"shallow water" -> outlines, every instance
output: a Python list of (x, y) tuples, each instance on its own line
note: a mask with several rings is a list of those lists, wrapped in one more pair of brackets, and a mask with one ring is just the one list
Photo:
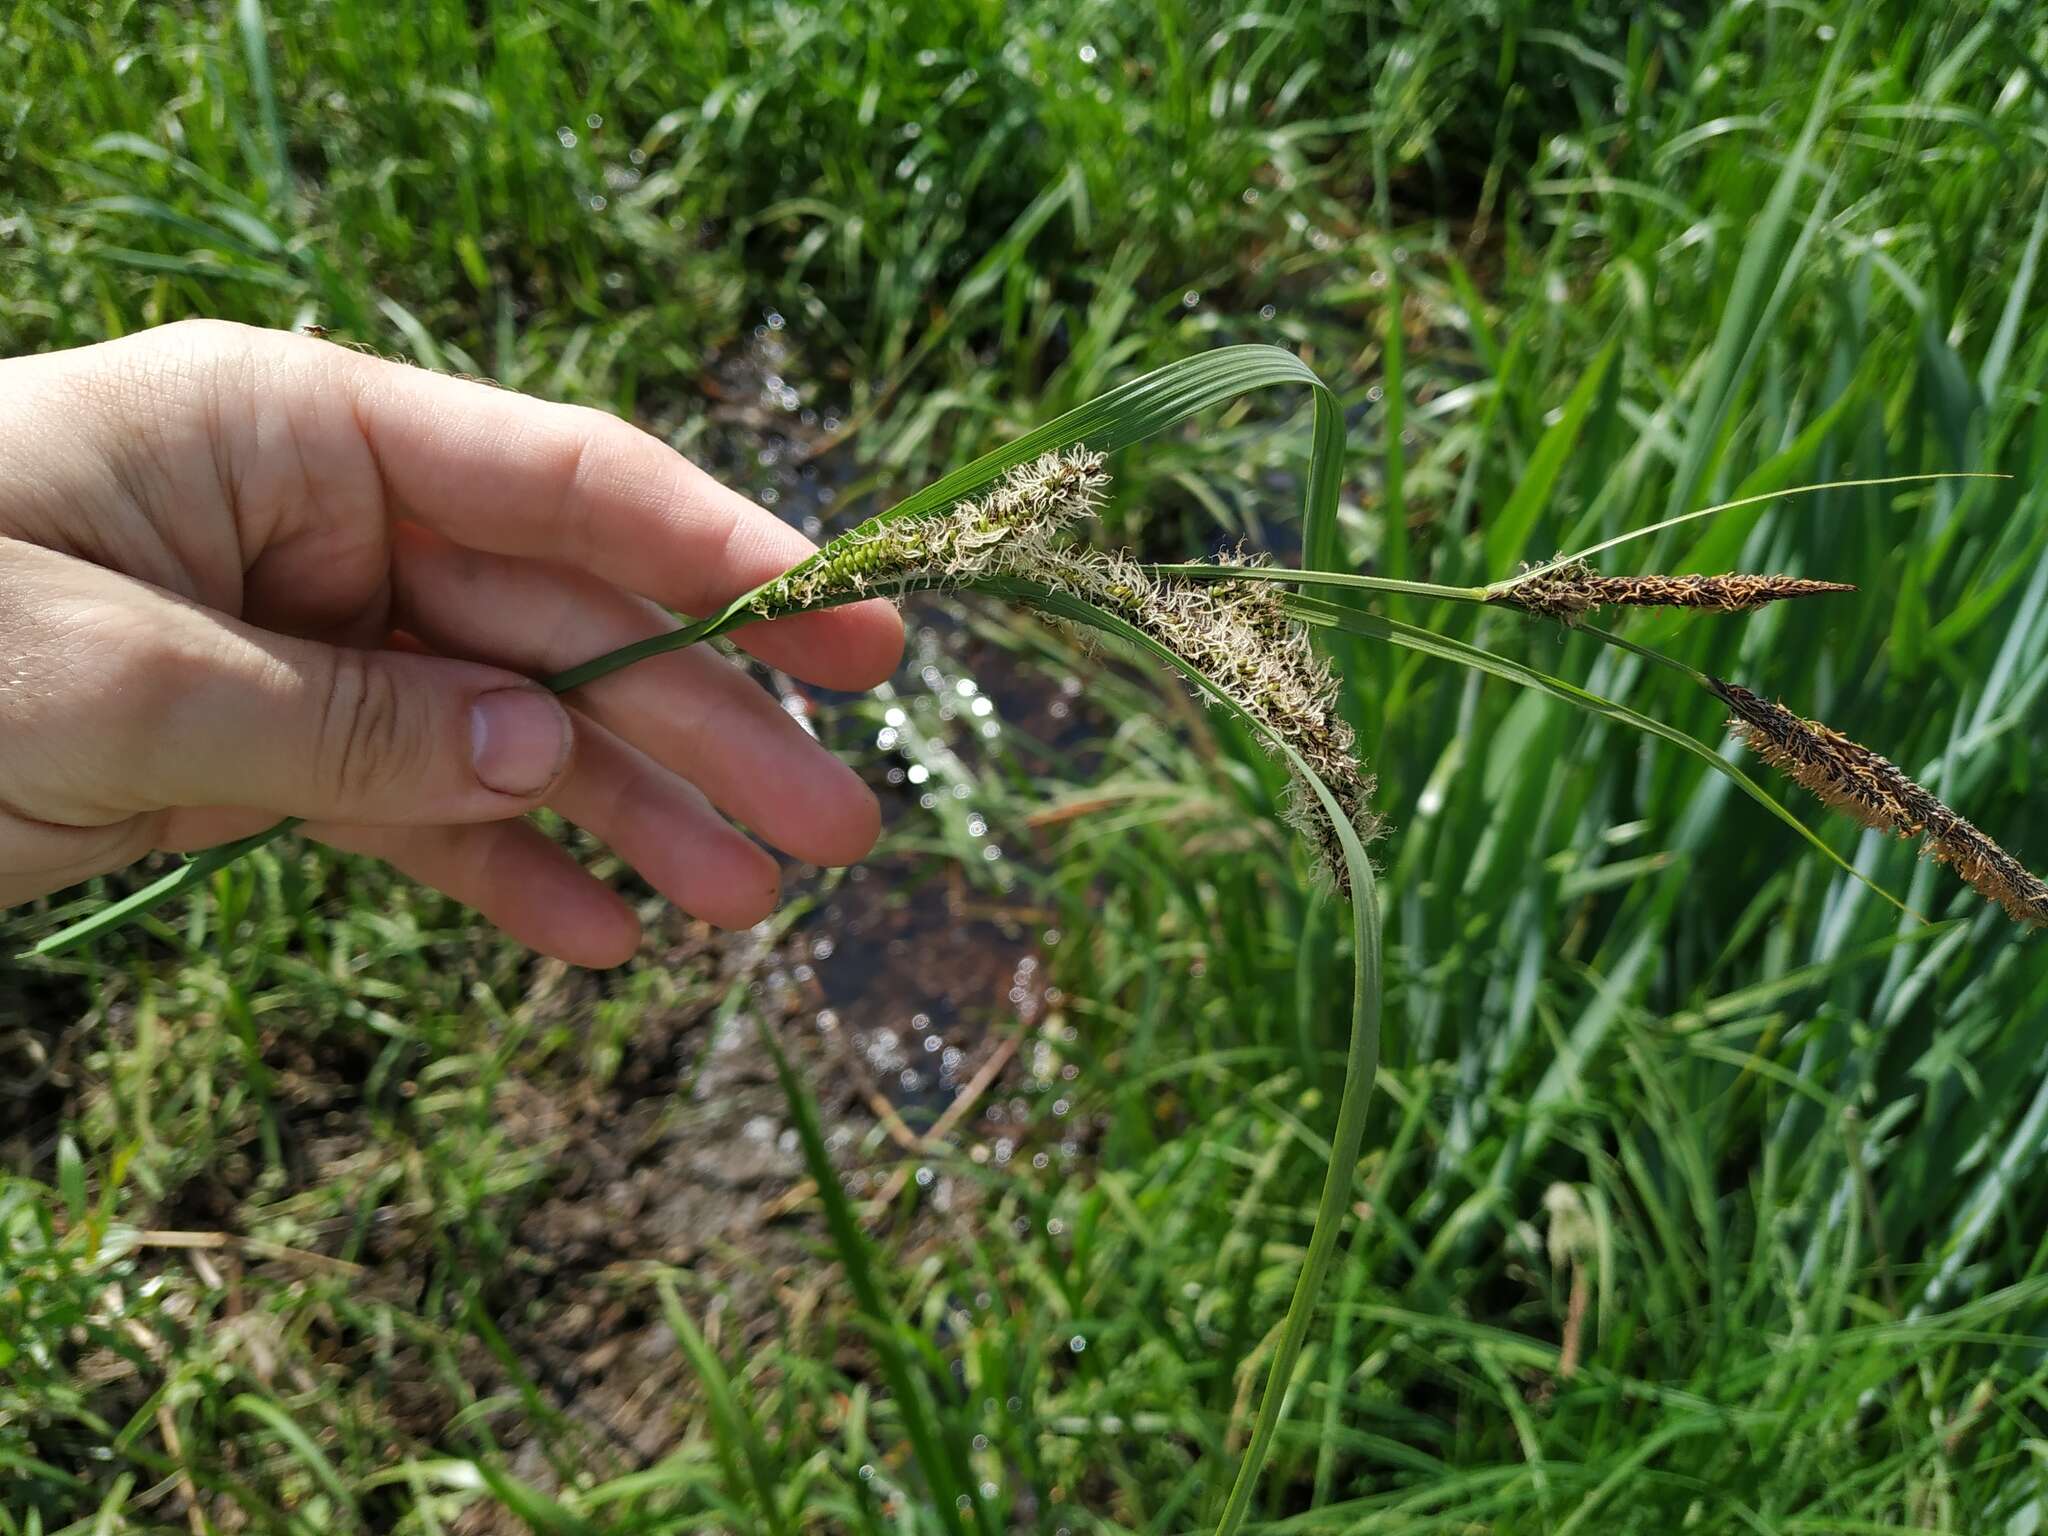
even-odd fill
[[(971, 623), (960, 601), (920, 595), (905, 606), (909, 632), (904, 663), (875, 696), (840, 695), (763, 671), (788, 710), (857, 765), (883, 806), (884, 838), (879, 855), (842, 875), (792, 868), (785, 899), (812, 902), (793, 934), (794, 961), (771, 969), (758, 984), (778, 1002), (800, 1004), (849, 1070), (897, 1109), (906, 1125), (920, 1131), (946, 1107), (973, 1073), (991, 1036), (1039, 1024), (1047, 1010), (1046, 951), (1059, 940), (1056, 915), (1038, 903), (1014, 868), (1032, 849), (1004, 846), (983, 788), (1021, 753), (1035, 758), (1043, 748), (1087, 758), (1086, 744), (1101, 723), (1091, 718), (1080, 678), (1026, 662)], [(717, 369), (711, 429), (691, 447), (692, 456), (814, 539), (829, 537), (879, 509), (841, 497), (851, 460), (844, 448), (826, 448), (844, 409), (813, 402), (802, 384), (789, 328), (764, 321), (747, 346)]]

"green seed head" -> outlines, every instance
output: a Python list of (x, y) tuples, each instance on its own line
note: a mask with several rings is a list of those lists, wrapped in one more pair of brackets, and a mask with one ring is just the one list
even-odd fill
[[(787, 611), (912, 583), (969, 585), (993, 574), (1023, 578), (1104, 607), (1152, 637), (1193, 671), (1219, 685), (1244, 712), (1293, 749), (1337, 799), (1362, 839), (1375, 835), (1378, 825), (1368, 805), (1374, 784), (1358, 765), (1352, 730), (1338, 712), (1336, 683), (1272, 581), (1155, 580), (1127, 556), (1066, 547), (1056, 536), (1098, 507), (1108, 484), (1100, 455), (1079, 446), (1012, 467), (990, 491), (926, 518), (867, 526), (828, 546), (813, 563), (779, 582), (759, 611)], [(1316, 796), (1301, 785), (1290, 800), (1289, 818), (1306, 833), (1332, 871), (1342, 867), (1341, 845)], [(1257, 562), (1244, 552), (1220, 556), (1221, 567), (1248, 567)]]

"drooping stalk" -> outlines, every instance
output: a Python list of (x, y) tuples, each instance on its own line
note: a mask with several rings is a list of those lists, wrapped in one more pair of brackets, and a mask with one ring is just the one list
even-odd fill
[(1374, 870), (1348, 810), (1287, 736), (1242, 707), (1229, 688), (1199, 670), (1143, 628), (1069, 593), (1046, 592), (1027, 599), (1037, 608), (1119, 637), (1180, 671), (1214, 703), (1237, 716), (1272, 744), (1313, 796), (1341, 854), (1340, 875), (1350, 892), (1353, 912), (1353, 984), (1345, 1068), (1331, 1148), (1310, 1237), (1279, 1334), (1251, 1434), (1216, 1527), (1216, 1536), (1232, 1536), (1242, 1525), (1277, 1431), (1295, 1366), (1306, 1340), (1347, 1209), (1379, 1058), (1383, 986), (1379, 908)]

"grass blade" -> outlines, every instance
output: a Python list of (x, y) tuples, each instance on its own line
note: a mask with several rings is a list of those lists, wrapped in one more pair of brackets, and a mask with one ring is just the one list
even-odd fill
[(996, 1536), (997, 1526), (975, 1487), (970, 1469), (955, 1466), (942, 1441), (931, 1411), (930, 1395), (911, 1369), (911, 1356), (901, 1336), (904, 1325), (884, 1295), (867, 1241), (830, 1157), (812, 1100), (765, 1022), (759, 1030), (788, 1103), (809, 1170), (823, 1204), (832, 1239), (880, 1359), (881, 1368), (904, 1422), (904, 1429), (933, 1496), (934, 1510), (944, 1528), (955, 1536), (967, 1536), (960, 1511), (971, 1508), (982, 1536)]
[(258, 1419), (290, 1447), (295, 1456), (327, 1491), (355, 1528), (362, 1529), (362, 1512), (353, 1493), (341, 1479), (333, 1465), (308, 1433), (275, 1402), (249, 1394), (238, 1394), (229, 1405), (236, 1411)]
[(1976, 471), (1944, 471), (1825, 482), (1753, 494), (1672, 516), (1641, 528), (1634, 529), (1550, 561), (1526, 574), (1541, 574), (1583, 560), (1625, 543), (1650, 536), (1674, 526), (1748, 506), (1783, 498), (1827, 491), (1957, 479), (2011, 479), (2004, 473)]
[(1619, 346), (1618, 337), (1604, 346), (1571, 390), (1558, 418), (1544, 433), (1510, 497), (1489, 526), (1485, 540), (1486, 567), (1504, 572), (1522, 553), (1549, 501), (1556, 483), (1594, 405)]
[(656, 1281), (663, 1314), (705, 1390), (712, 1417), (720, 1458), (726, 1470), (728, 1486), (740, 1488), (739, 1463), (743, 1462), (768, 1529), (780, 1536), (791, 1529), (777, 1494), (775, 1471), (767, 1447), (747, 1414), (741, 1409), (722, 1361), (686, 1312), (672, 1282), (665, 1275)]

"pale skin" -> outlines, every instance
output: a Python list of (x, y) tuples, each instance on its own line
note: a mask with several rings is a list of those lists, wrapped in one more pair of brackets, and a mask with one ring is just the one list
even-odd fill
[[(307, 836), (379, 858), (467, 904), (521, 942), (579, 965), (614, 966), (633, 955), (640, 927), (630, 907), (523, 817), (546, 805), (607, 843), (678, 907), (722, 927), (750, 926), (774, 909), (780, 878), (764, 842), (808, 863), (846, 865), (872, 848), (880, 818), (870, 791), (735, 666), (701, 647), (641, 661), (559, 700), (530, 681), (667, 629), (769, 579), (810, 552), (809, 541), (656, 440), (616, 418), (377, 360), (314, 338), (211, 322), (185, 322), (94, 347), (0, 362), (0, 909), (123, 867), (154, 849), (190, 851), (300, 816)], [(841, 690), (884, 680), (900, 657), (903, 628), (891, 606), (872, 602), (736, 631), (744, 649), (799, 678)]]

